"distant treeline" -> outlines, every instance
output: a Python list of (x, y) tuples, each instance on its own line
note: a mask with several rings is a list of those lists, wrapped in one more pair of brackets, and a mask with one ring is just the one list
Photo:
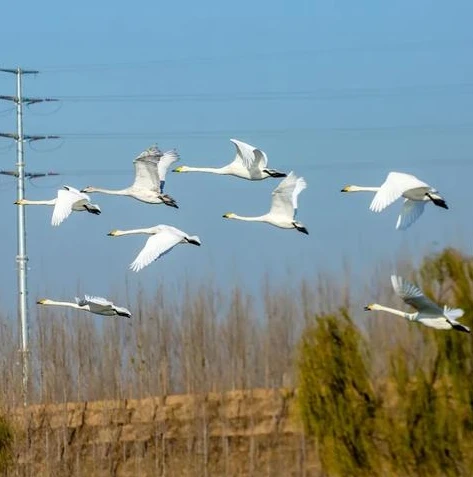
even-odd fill
[[(110, 297), (133, 311), (133, 318), (107, 318), (74, 311), (42, 308), (32, 326), (30, 352), (32, 376), (29, 392), (29, 402), (40, 403), (136, 398), (183, 393), (222, 392), (237, 389), (286, 387), (297, 389), (299, 407), (307, 434), (314, 438), (322, 464), (329, 476), (386, 475), (473, 475), (473, 368), (472, 335), (453, 331), (437, 331), (390, 315), (364, 312), (363, 305), (374, 302), (410, 309), (393, 294), (389, 279), (393, 266), (385, 264), (369, 275), (352, 277), (349, 270), (338, 279), (322, 274), (313, 280), (288, 280), (277, 286), (268, 279), (252, 295), (237, 285), (227, 292), (210, 281), (197, 287), (184, 286), (177, 295), (160, 286), (152, 296), (141, 293), (130, 303)], [(400, 274), (417, 284), (431, 297), (440, 303), (466, 310), (462, 323), (473, 326), (473, 259), (452, 248), (427, 256), (416, 270), (408, 259), (400, 260), (395, 267)], [(22, 404), (21, 368), (16, 324), (0, 316), (0, 379), (3, 406), (8, 409)]]

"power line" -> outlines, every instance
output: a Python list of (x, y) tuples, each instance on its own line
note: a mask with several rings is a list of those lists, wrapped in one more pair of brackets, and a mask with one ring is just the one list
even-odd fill
[[(121, 139), (131, 139), (180, 138), (191, 138), (195, 139), (202, 138), (245, 136), (269, 136), (325, 134), (356, 134), (365, 133), (374, 134), (397, 133), (459, 133), (468, 132), (473, 129), (473, 123), (460, 123), (458, 124), (423, 124), (380, 126), (338, 127), (298, 127), (255, 129), (189, 130), (177, 131), (121, 132), (113, 131), (101, 132), (85, 131), (73, 133), (69, 132), (60, 132), (58, 137), (71, 140), (83, 140), (94, 139), (98, 140)], [(57, 137), (50, 135), (46, 137)]]
[(473, 94), (473, 83), (461, 83), (459, 84), (419, 85), (411, 85), (383, 88), (379, 87), (365, 88), (321, 88), (317, 90), (299, 91), (268, 91), (242, 92), (208, 93), (136, 94), (90, 95), (81, 95), (57, 96), (61, 100), (67, 102), (99, 102), (103, 103), (112, 102), (195, 102), (246, 101), (304, 100), (318, 100), (353, 99), (371, 97), (396, 97), (404, 95), (459, 94)]
[[(305, 170), (340, 169), (348, 169), (354, 167), (363, 169), (382, 168), (389, 167), (381, 161), (377, 161), (355, 160), (356, 161), (336, 161), (316, 163), (311, 162), (281, 163), (279, 167), (288, 169), (296, 167)], [(419, 167), (424, 166), (440, 167), (463, 166), (473, 167), (473, 158), (466, 157), (464, 158), (437, 158), (425, 160), (418, 160), (406, 159), (404, 162), (400, 161), (396, 164), (399, 166)], [(61, 170), (57, 173), (50, 174), (50, 175), (71, 176), (106, 175), (110, 176), (133, 175), (131, 167), (126, 168), (92, 169)]]
[(473, 38), (461, 38), (457, 39), (431, 40), (409, 40), (397, 43), (349, 45), (310, 49), (284, 50), (265, 52), (257, 52), (242, 54), (235, 53), (224, 55), (193, 57), (186, 56), (151, 60), (119, 62), (90, 63), (61, 65), (46, 65), (41, 68), (43, 73), (106, 71), (107, 70), (147, 68), (166, 65), (184, 65), (204, 63), (218, 63), (229, 62), (233, 63), (245, 60), (258, 60), (263, 61), (269, 59), (285, 57), (291, 58), (308, 56), (312, 57), (323, 54), (335, 54), (372, 52), (389, 53), (403, 52), (408, 53), (436, 49), (451, 49), (473, 46)]

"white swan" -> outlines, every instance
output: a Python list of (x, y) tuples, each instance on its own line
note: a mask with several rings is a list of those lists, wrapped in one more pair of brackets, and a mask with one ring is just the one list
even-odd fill
[(174, 208), (178, 208), (174, 199), (168, 195), (163, 193), (166, 175), (170, 165), (179, 159), (178, 153), (174, 150), (162, 154), (156, 146), (152, 146), (135, 158), (133, 162), (135, 167), (135, 181), (130, 187), (119, 190), (112, 190), (88, 186), (81, 190), (82, 192), (91, 193), (97, 192), (114, 195), (129, 196), (146, 203), (157, 204), (163, 203)]
[(236, 147), (236, 158), (229, 164), (219, 168), (179, 166), (172, 172), (204, 172), (223, 175), (230, 175), (249, 180), (262, 180), (271, 177), (279, 178), (286, 177), (285, 173), (267, 167), (268, 160), (266, 154), (261, 150), (251, 145), (235, 139), (229, 139)]
[(145, 234), (152, 235), (148, 239), (145, 245), (136, 258), (130, 265), (130, 269), (136, 272), (139, 271), (168, 252), (179, 243), (188, 243), (200, 246), (201, 242), (198, 236), (190, 236), (184, 232), (172, 226), (166, 225), (159, 225), (149, 228), (126, 230), (127, 231), (118, 230), (114, 230), (108, 233), (109, 236), (120, 236), (134, 234)]
[(400, 316), (410, 321), (422, 323), (423, 325), (437, 329), (446, 330), (454, 329), (459, 331), (470, 332), (468, 327), (457, 322), (456, 320), (464, 315), (463, 309), (451, 309), (445, 305), (443, 309), (426, 297), (419, 288), (400, 277), (392, 275), (391, 280), (395, 293), (407, 304), (415, 308), (418, 312), (409, 313), (377, 304), (371, 304), (363, 308), (367, 311), (371, 310), (384, 311)]
[(246, 221), (263, 222), (285, 229), (295, 229), (303, 233), (308, 234), (306, 227), (301, 223), (295, 220), (297, 212), (297, 199), (301, 191), (305, 189), (307, 185), (303, 177), (299, 178), (291, 171), (287, 177), (283, 179), (277, 187), (272, 191), (272, 202), (270, 212), (261, 216), (251, 217), (240, 216), (233, 213), (227, 213), (222, 216), (226, 218)]
[(63, 306), (81, 310), (96, 314), (107, 316), (122, 316), (130, 318), (132, 316), (130, 311), (123, 307), (116, 306), (110, 301), (104, 298), (85, 295), (84, 298), (75, 297), (75, 303), (69, 302), (56, 301), (48, 299), (41, 299), (37, 301), (37, 304), (44, 305)]
[(439, 194), (437, 190), (410, 174), (395, 172), (390, 172), (385, 181), (380, 187), (364, 187), (353, 185), (346, 186), (340, 191), (345, 192), (351, 192), (366, 191), (377, 192), (370, 206), (370, 210), (376, 212), (380, 212), (400, 197), (404, 197), (404, 202), (403, 207), (396, 224), (396, 229), (405, 230), (416, 221), (423, 212), (426, 203), (430, 201), (436, 205), (443, 208), (448, 209), (446, 202)]
[(90, 202), (89, 196), (70, 186), (64, 186), (64, 188), (58, 190), (57, 196), (55, 199), (47, 200), (32, 200), (22, 199), (14, 202), (18, 205), (49, 205), (54, 206), (51, 222), (52, 226), (58, 226), (70, 215), (72, 211), (86, 211), (93, 214), (98, 215), (101, 213), (99, 206)]

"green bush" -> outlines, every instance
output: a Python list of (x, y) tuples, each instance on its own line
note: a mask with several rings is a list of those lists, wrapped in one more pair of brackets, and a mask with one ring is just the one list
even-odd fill
[(369, 378), (366, 345), (359, 332), (344, 309), (337, 314), (317, 317), (314, 324), (306, 329), (302, 337), (298, 361), (299, 381), (298, 399), (303, 422), (307, 433), (316, 438), (323, 467), (331, 475), (349, 476), (364, 475), (376, 475), (376, 453), (372, 453), (376, 410), (378, 406)]

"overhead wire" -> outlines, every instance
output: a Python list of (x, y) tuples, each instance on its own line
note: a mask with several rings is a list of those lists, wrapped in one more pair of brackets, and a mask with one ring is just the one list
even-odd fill
[(41, 72), (46, 73), (73, 72), (83, 72), (143, 68), (169, 64), (185, 64), (234, 62), (244, 60), (259, 60), (284, 56), (291, 58), (298, 56), (314, 56), (322, 54), (327, 54), (365, 52), (413, 52), (422, 50), (439, 49), (446, 49), (473, 46), (473, 38), (460, 38), (437, 41), (432, 39), (422, 40), (407, 40), (397, 43), (348, 45), (309, 49), (285, 50), (266, 52), (256, 52), (241, 54), (214, 55), (210, 56), (192, 57), (187, 56), (138, 61), (92, 63), (61, 65), (45, 65), (41, 68)]
[(378, 126), (342, 127), (298, 127), (255, 129), (239, 129), (164, 131), (132, 132), (119, 132), (115, 131), (101, 132), (86, 131), (71, 133), (73, 132), (62, 132), (54, 133), (62, 138), (72, 140), (101, 139), (101, 140), (116, 139), (136, 139), (175, 138), (191, 138), (195, 139), (202, 138), (227, 137), (232, 137), (236, 135), (243, 135), (274, 136), (292, 134), (328, 134), (356, 134), (363, 133), (376, 134), (395, 133), (399, 132), (406, 133), (459, 133), (468, 132), (473, 129), (473, 123), (461, 123), (457, 124), (425, 124)]
[(41, 111), (37, 109), (38, 104), (52, 104), (50, 103), (42, 103), (44, 102), (36, 103), (26, 103), (26, 106), (28, 110), (28, 114), (34, 115), (37, 116), (48, 116), (57, 113), (63, 106), (63, 105), (62, 101), (54, 101), (54, 103), (55, 107), (51, 110), (53, 111), (41, 112)]
[(352, 99), (371, 97), (395, 97), (407, 95), (469, 94), (473, 93), (473, 83), (454, 84), (410, 85), (384, 88), (377, 87), (365, 88), (320, 88), (316, 90), (296, 91), (265, 91), (243, 92), (207, 93), (127, 94), (83, 95), (72, 95), (56, 96), (59, 100), (70, 102), (98, 102), (102, 103), (113, 102), (211, 102), (234, 101), (250, 101), (319, 100)]
[[(280, 164), (281, 168), (289, 169), (296, 167), (301, 170), (347, 169), (354, 168), (368, 169), (377, 168), (386, 168), (387, 166), (380, 161), (376, 161), (356, 160), (357, 161), (343, 162), (337, 161), (314, 164), (313, 163), (303, 162)], [(473, 158), (441, 158), (425, 160), (406, 160), (405, 165), (411, 167), (419, 167), (428, 165), (430, 167), (443, 167), (460, 166), (473, 167)], [(116, 168), (106, 169), (91, 169), (59, 170), (58, 173), (61, 176), (85, 176), (92, 175), (103, 176), (107, 175), (112, 176), (129, 175), (133, 175), (132, 167), (121, 169)], [(403, 166), (404, 164), (401, 160), (396, 166)]]
[(27, 143), (29, 148), (34, 151), (40, 153), (49, 153), (57, 150), (63, 147), (65, 143), (65, 140), (61, 137), (59, 137), (57, 141), (57, 139), (52, 143), (48, 141), (47, 140), (46, 144), (55, 144), (51, 147), (48, 147), (44, 148), (40, 146), (39, 148), (38, 145), (40, 144), (44, 144), (44, 141), (28, 141)]

